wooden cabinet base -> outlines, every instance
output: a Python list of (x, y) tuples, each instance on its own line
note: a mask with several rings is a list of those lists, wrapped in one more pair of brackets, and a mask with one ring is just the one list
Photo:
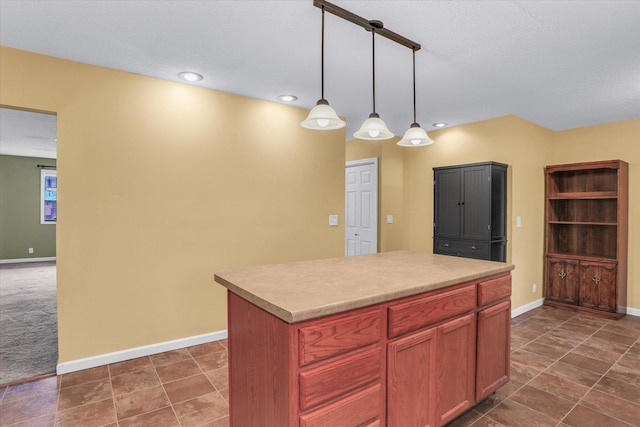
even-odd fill
[(502, 274), (372, 306), (292, 324), (285, 322), (233, 293), (228, 291), (228, 321), (230, 408), (230, 426), (235, 427), (375, 427), (440, 427), (457, 417), (509, 380), (509, 354), (511, 277)]
[(603, 318), (617, 320), (621, 318), (626, 315), (626, 313), (616, 312), (608, 312), (596, 309), (589, 308), (576, 305), (572, 305), (561, 303), (554, 301), (545, 300), (544, 305), (563, 309), (576, 312), (586, 313)]

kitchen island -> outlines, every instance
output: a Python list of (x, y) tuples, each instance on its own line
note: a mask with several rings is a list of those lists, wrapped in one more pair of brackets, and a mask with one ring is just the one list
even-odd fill
[(511, 264), (411, 252), (392, 252), (378, 254), (242, 268), (217, 272), (214, 279), (228, 289), (230, 420), (233, 427), (271, 426), (276, 427), (441, 426), (466, 411), (509, 380)]

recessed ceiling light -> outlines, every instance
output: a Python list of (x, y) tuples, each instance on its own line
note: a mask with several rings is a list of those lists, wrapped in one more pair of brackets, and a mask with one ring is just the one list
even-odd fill
[(193, 72), (182, 72), (177, 75), (182, 79), (190, 82), (194, 82), (199, 81), (203, 79), (203, 75)]
[(297, 100), (298, 99), (296, 96), (288, 94), (284, 95), (282, 95), (278, 96), (278, 99), (285, 102), (292, 102)]
[(441, 128), (447, 126), (448, 124), (449, 123), (441, 122), (436, 122), (438, 123), (433, 123), (432, 126), (437, 128)]

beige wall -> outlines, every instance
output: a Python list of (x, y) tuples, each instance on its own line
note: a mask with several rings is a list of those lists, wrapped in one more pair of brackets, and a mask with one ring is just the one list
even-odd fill
[(344, 215), (345, 131), (311, 132), (297, 125), (307, 114), (302, 109), (4, 48), (0, 48), (0, 104), (58, 113), (58, 139), (59, 218), (57, 229), (59, 340), (60, 362), (226, 329), (226, 292), (212, 280), (217, 269), (246, 265), (343, 255), (344, 227), (328, 227), (328, 214)]
[(628, 262), (628, 306), (640, 310), (640, 160), (640, 119), (626, 121), (557, 132), (550, 150), (549, 164), (557, 164), (600, 160), (619, 159), (629, 163), (629, 207)]

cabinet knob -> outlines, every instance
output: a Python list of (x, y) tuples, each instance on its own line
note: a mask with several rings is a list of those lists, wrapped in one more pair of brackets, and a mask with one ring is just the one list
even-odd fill
[(562, 269), (558, 274), (559, 277), (564, 279), (566, 276), (567, 275), (563, 267)]
[(474, 250), (475, 250), (478, 248), (475, 246), (470, 247)]
[(445, 243), (444, 245), (445, 247), (449, 247), (449, 243)]
[(596, 284), (599, 283), (601, 279), (600, 278), (597, 274), (595, 275), (594, 275), (592, 279)]

